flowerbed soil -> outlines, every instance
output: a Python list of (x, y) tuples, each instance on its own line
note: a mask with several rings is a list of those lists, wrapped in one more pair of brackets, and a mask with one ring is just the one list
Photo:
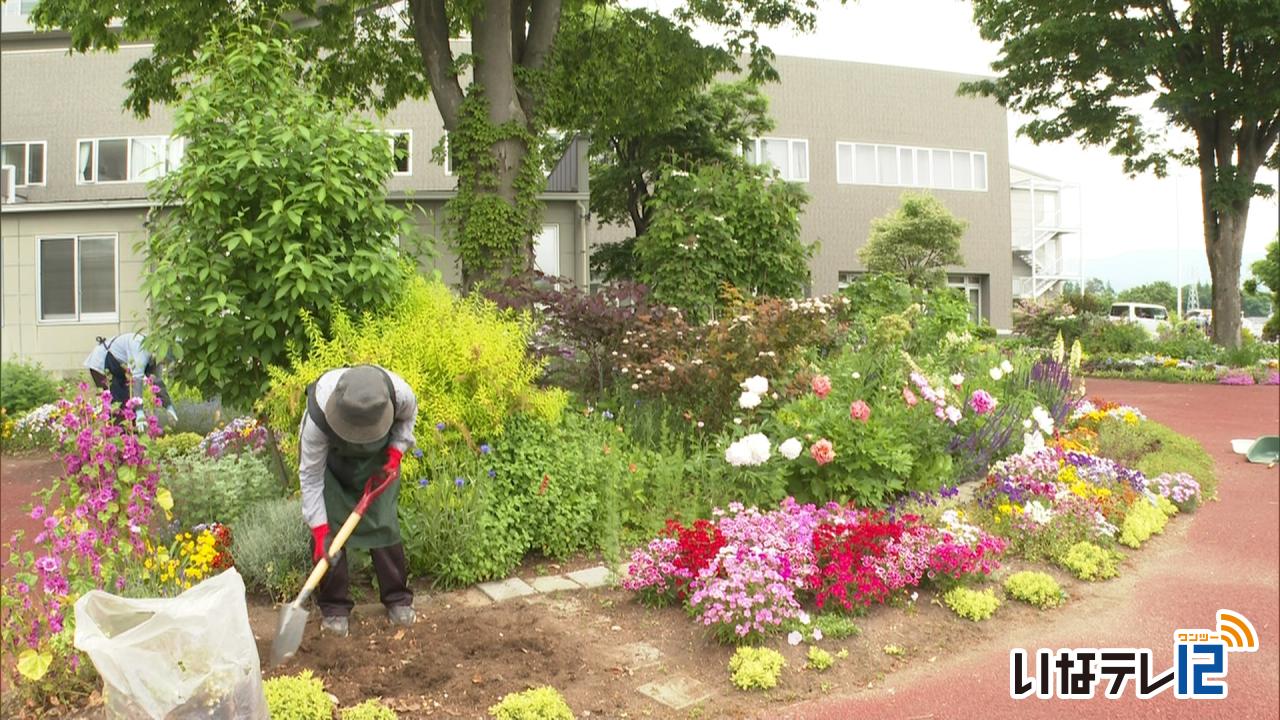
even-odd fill
[[(14, 531), (23, 530), (29, 535), (39, 531), (40, 522), (30, 518), (26, 508), (31, 504), (33, 492), (48, 488), (62, 472), (62, 464), (47, 453), (37, 452), (18, 455), (0, 455), (0, 543), (7, 543)], [(6, 563), (0, 563), (0, 572), (6, 580), (15, 571)]]

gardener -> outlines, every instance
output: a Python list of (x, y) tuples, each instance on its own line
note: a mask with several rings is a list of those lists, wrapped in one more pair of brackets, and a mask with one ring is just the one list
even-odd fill
[[(157, 388), (157, 393), (169, 416), (176, 422), (178, 418), (161, 377), (160, 364), (155, 356), (143, 346), (144, 335), (136, 333), (125, 333), (108, 339), (97, 337), (95, 346), (84, 362), (96, 386), (111, 393), (113, 403), (123, 405), (131, 396), (142, 397), (144, 389), (144, 380), (149, 378)], [(145, 417), (139, 412), (138, 421), (139, 427), (145, 427)]]
[[(365, 365), (328, 371), (306, 389), (307, 406), (300, 430), (300, 475), (303, 515), (312, 531), (314, 563), (324, 557), (331, 528), (341, 527), (362, 495), (367, 480), (376, 473), (383, 477), (397, 477), (403, 453), (413, 446), (417, 401), (413, 391), (400, 376), (376, 366)], [(369, 549), (382, 600), (392, 624), (407, 625), (414, 623), (413, 594), (407, 583), (407, 566), (396, 513), (399, 477), (369, 507), (345, 546)], [(348, 617), (353, 606), (349, 593), (348, 564), (345, 549), (330, 561), (331, 567), (317, 588), (316, 598), (322, 614), (322, 631), (345, 637), (348, 632)]]

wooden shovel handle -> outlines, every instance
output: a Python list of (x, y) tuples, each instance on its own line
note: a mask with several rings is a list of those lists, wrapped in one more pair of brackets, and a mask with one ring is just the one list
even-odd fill
[(357, 510), (352, 512), (334, 537), (329, 547), (327, 556), (322, 558), (313, 569), (304, 585), (300, 598), (305, 598), (319, 583), (329, 568), (328, 557), (334, 557), (339, 553), (359, 523), (363, 514)]

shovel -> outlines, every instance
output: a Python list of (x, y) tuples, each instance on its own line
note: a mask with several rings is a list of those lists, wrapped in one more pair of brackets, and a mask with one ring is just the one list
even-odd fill
[(278, 665), (294, 655), (301, 643), (309, 613), (302, 605), (318, 585), (330, 567), (329, 558), (336, 557), (357, 526), (371, 503), (390, 486), (396, 475), (389, 475), (374, 486), (375, 473), (368, 478), (362, 497), (330, 543), (327, 555), (319, 560), (307, 579), (300, 593), (293, 602), (282, 607), (277, 632), (272, 644), (270, 665)]

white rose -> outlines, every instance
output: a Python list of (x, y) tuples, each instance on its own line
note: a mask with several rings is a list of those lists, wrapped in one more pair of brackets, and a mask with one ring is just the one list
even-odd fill
[(801, 454), (803, 447), (800, 441), (796, 438), (792, 437), (782, 443), (778, 449), (782, 456), (789, 460), (794, 460)]
[(768, 391), (768, 382), (766, 378), (757, 375), (746, 379), (739, 385), (749, 393), (756, 395), (765, 395)]
[(758, 406), (761, 401), (759, 395), (749, 392), (743, 392), (740, 396), (738, 402), (739, 406), (743, 409), (752, 409)]
[(1004, 372), (998, 367), (994, 367), (990, 369), (989, 374), (992, 380), (998, 381), (1002, 379)]

